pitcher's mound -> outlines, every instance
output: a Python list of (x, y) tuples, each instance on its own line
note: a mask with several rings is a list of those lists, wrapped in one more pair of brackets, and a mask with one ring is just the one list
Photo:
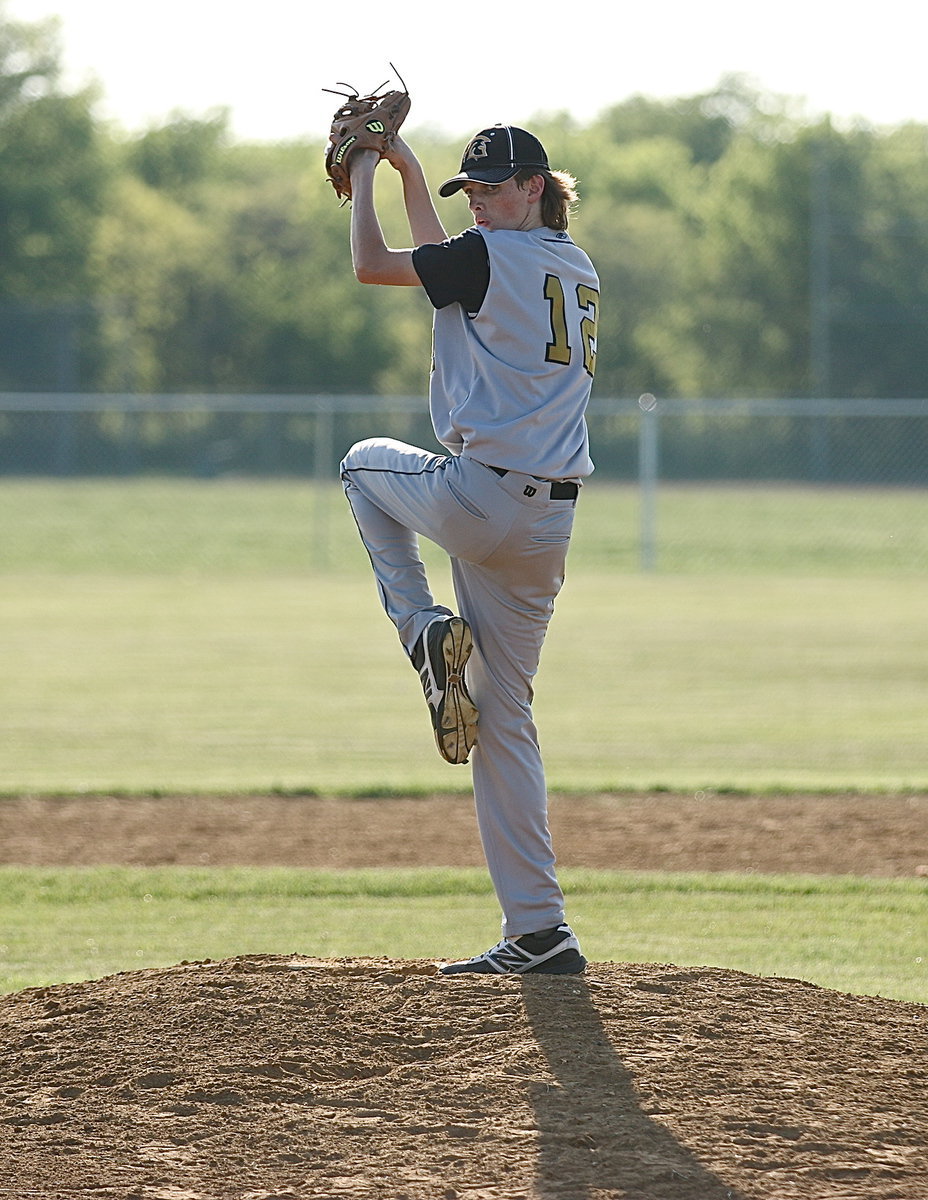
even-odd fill
[(440, 977), (427, 961), (258, 956), (123, 974), (88, 983), (39, 988), (0, 998), (0, 1179), (9, 1195), (110, 1200), (315, 1200), (328, 1197), (495, 1200), (738, 1200), (926, 1200), (928, 1189), (928, 1007), (847, 995), (795, 981), (665, 965), (593, 964), (583, 977)]

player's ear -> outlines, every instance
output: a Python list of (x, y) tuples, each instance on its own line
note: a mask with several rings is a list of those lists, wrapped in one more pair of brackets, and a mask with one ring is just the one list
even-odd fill
[(545, 180), (543, 176), (539, 175), (532, 175), (525, 185), (529, 202), (539, 202), (544, 193), (545, 187)]

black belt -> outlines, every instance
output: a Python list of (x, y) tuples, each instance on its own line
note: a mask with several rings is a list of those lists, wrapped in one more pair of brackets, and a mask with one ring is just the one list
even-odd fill
[[(542, 477), (531, 476), (531, 478), (550, 485), (550, 499), (577, 499), (579, 488), (576, 483), (546, 479)], [(500, 477), (508, 475), (508, 470), (490, 465), (490, 469)]]

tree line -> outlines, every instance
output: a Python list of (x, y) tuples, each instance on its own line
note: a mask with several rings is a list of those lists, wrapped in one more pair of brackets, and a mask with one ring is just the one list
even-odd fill
[[(419, 290), (361, 287), (350, 273), (347, 209), (340, 207), (322, 169), (325, 140), (250, 145), (231, 137), (227, 113), (175, 114), (140, 133), (119, 132), (96, 115), (96, 90), (63, 88), (55, 23), (22, 24), (6, 18), (0, 1), (0, 391), (344, 393), (423, 394), (428, 366), (431, 309)], [(533, 121), (553, 164), (578, 176), (581, 202), (570, 229), (600, 269), (603, 294), (596, 387), (597, 395), (915, 397), (928, 394), (928, 127), (914, 123), (886, 129), (803, 119), (791, 101), (761, 94), (735, 76), (706, 93), (665, 101), (636, 97), (616, 104), (585, 125), (561, 113)], [(409, 134), (434, 185), (456, 169), (462, 146), (413, 125)], [(379, 178), (388, 237), (395, 245), (408, 242), (397, 179), (386, 167)], [(438, 202), (450, 233), (470, 224), (464, 199)]]

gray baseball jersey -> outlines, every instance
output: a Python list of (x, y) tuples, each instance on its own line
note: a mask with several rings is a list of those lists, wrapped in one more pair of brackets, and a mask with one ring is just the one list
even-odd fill
[(421, 247), (416, 253), (416, 267), (436, 306), (429, 408), (437, 437), (448, 450), (496, 467), (557, 479), (586, 477), (592, 470), (585, 416), (595, 365), (599, 280), (590, 260), (567, 233), (544, 227), (525, 231), (471, 229), (454, 242), (480, 236), (485, 244), (490, 276), (477, 311), (468, 311), (467, 303), (443, 303), (430, 286), (430, 260), (441, 248)]

